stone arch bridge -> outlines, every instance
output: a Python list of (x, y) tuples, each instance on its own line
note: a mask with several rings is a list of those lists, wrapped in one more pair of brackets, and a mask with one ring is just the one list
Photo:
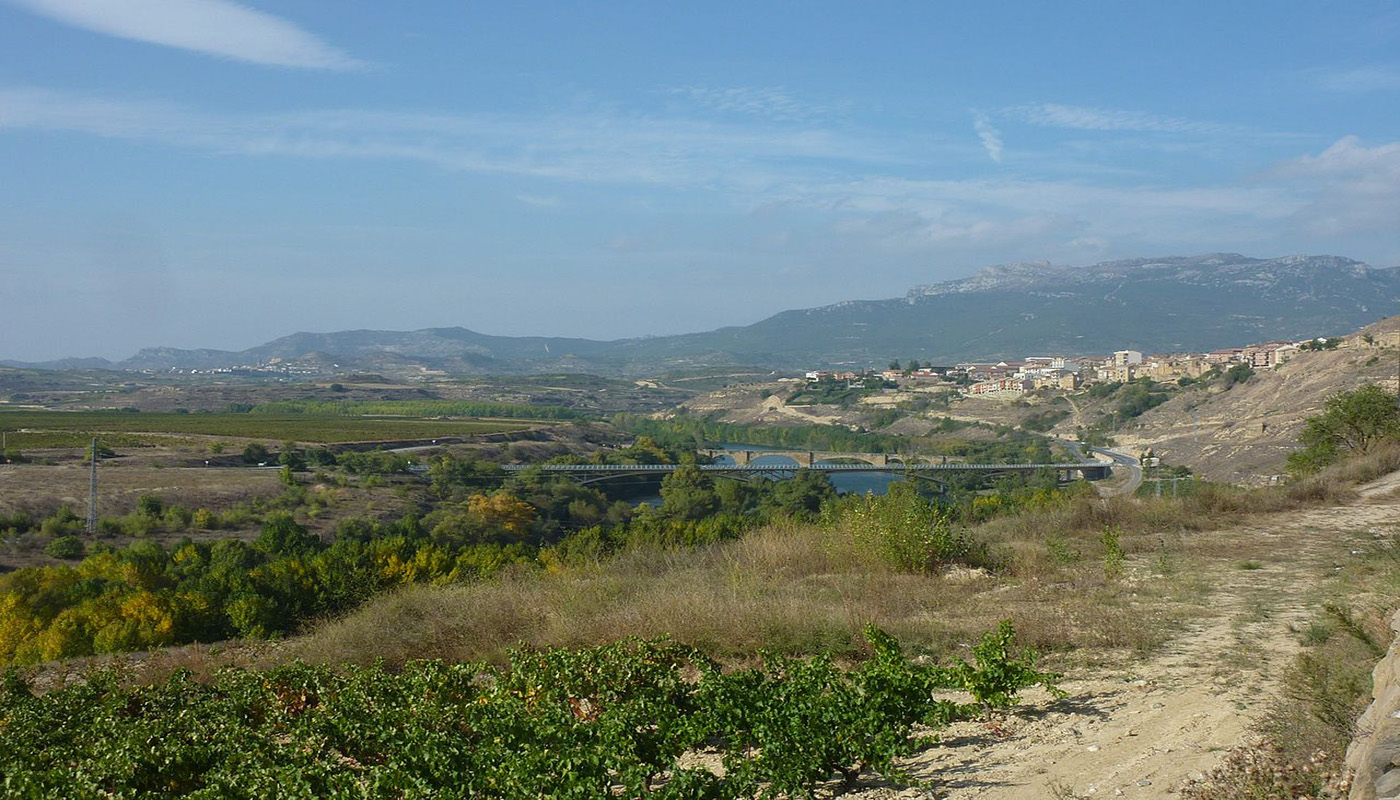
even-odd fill
[(821, 462), (836, 461), (858, 461), (877, 467), (920, 464), (951, 463), (947, 457), (925, 457), (886, 453), (818, 451), (814, 450), (746, 450), (702, 449), (698, 453), (712, 459), (727, 456), (738, 466), (747, 466), (759, 458), (778, 456), (793, 460), (799, 467), (812, 467)]

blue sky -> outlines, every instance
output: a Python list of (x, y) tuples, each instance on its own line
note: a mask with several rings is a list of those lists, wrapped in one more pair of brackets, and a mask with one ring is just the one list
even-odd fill
[(753, 322), (778, 311), (850, 299), (898, 296), (914, 285), (967, 276), (986, 264), (1047, 259), (1076, 266), (1116, 258), (1229, 251), (1264, 257), (1298, 253), (1343, 254), (1381, 267), (1400, 266), (1400, 14), (1393, 2), (1071, 3), (537, 3), (172, 0), (0, 0), (0, 273), (7, 301), (0, 317), (0, 358), (125, 357), (148, 345), (241, 349), (294, 331), (463, 325), (486, 333), (617, 337), (677, 333)]

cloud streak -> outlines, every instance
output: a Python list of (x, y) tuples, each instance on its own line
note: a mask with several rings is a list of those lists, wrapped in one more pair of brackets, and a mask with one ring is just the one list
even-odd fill
[[(166, 103), (122, 101), (30, 88), (0, 90), (0, 129), (54, 131), (168, 145), (180, 149), (231, 156), (402, 161), (453, 171), (603, 185), (644, 185), (710, 193), (740, 209), (789, 208), (829, 224), (838, 237), (913, 252), (953, 248), (1044, 247), (1047, 255), (1083, 247), (1179, 250), (1273, 245), (1298, 231), (1322, 237), (1355, 233), (1386, 235), (1400, 211), (1400, 142), (1367, 147), (1351, 136), (1314, 155), (1296, 156), (1242, 182), (1220, 179), (1209, 185), (1181, 186), (1166, 178), (1085, 173), (1070, 179), (1009, 175), (958, 178), (916, 177), (936, 146), (919, 137), (882, 136), (760, 120), (737, 123), (620, 113), (612, 109), (544, 114), (443, 114), (349, 110), (310, 111), (288, 114), (217, 114)], [(1003, 157), (1002, 137), (989, 118), (974, 112), (973, 126), (988, 157)], [(521, 187), (513, 196), (522, 204), (549, 209), (560, 202), (550, 190)], [(961, 160), (973, 151), (971, 142), (958, 146)]]
[(876, 163), (890, 154), (821, 129), (735, 124), (600, 112), (544, 115), (398, 113), (351, 110), (311, 111), (291, 114), (245, 115), (215, 114), (166, 103), (113, 100), (44, 89), (0, 89), (0, 128), (64, 131), (138, 141), (154, 141), (182, 148), (226, 154), (315, 158), (357, 158), (420, 162), (451, 170), (604, 183), (642, 183), (692, 187), (739, 188), (782, 178), (784, 164), (797, 160), (840, 160), (847, 163)]
[(1003, 152), (1003, 142), (1000, 131), (995, 128), (986, 114), (981, 112), (974, 112), (974, 128), (987, 154), (994, 162), (1001, 163)]
[(172, 47), (214, 56), (262, 65), (327, 70), (353, 70), (365, 65), (310, 33), (278, 17), (226, 0), (5, 0), (11, 4), (59, 22), (114, 37)]
[(1134, 111), (1075, 106), (1047, 103), (1008, 107), (1003, 113), (1030, 124), (1045, 127), (1079, 130), (1199, 134), (1211, 135), (1241, 133), (1244, 129), (1238, 126), (1189, 120)]
[(799, 101), (782, 87), (741, 87), (719, 88), (697, 87), (678, 87), (668, 90), (668, 94), (684, 98), (706, 109), (724, 114), (741, 114), (781, 121), (799, 121), (813, 118), (829, 111), (828, 107)]

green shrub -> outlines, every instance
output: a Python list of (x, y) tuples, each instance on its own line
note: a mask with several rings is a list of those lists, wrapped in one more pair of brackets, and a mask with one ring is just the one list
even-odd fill
[(85, 548), (81, 539), (74, 535), (67, 535), (52, 540), (45, 548), (46, 554), (55, 558), (69, 560), (82, 559), (85, 554)]
[(859, 558), (903, 571), (932, 571), (944, 566), (969, 559), (973, 554), (973, 544), (966, 533), (951, 526), (946, 514), (918, 494), (917, 486), (911, 482), (892, 483), (884, 496), (868, 495), (847, 497), (826, 507), (823, 516), (829, 528), (846, 538)]

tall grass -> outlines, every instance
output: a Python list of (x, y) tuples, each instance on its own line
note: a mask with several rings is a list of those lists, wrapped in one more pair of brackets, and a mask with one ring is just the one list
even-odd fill
[(1009, 614), (1023, 639), (1040, 649), (1152, 649), (1178, 624), (1181, 608), (1166, 599), (1192, 597), (1207, 590), (1185, 575), (1170, 577), (1175, 557), (1240, 559), (1239, 543), (1196, 534), (1228, 528), (1251, 515), (1341, 501), (1354, 496), (1348, 484), (1400, 460), (1399, 453), (1358, 466), (1350, 462), (1288, 486), (1255, 491), (1209, 483), (1180, 498), (1098, 498), (1084, 493), (1059, 495), (984, 523), (957, 525), (897, 494), (883, 504), (849, 499), (821, 525), (780, 523), (753, 530), (740, 539), (683, 550), (647, 544), (616, 555), (554, 559), (547, 570), (515, 570), (494, 581), (447, 587), (412, 587), (374, 600), (346, 617), (327, 621), (290, 645), (295, 655), (321, 662), (400, 662), (409, 658), (498, 659), (512, 646), (583, 646), (634, 636), (670, 635), (720, 656), (742, 658), (762, 649), (799, 653), (853, 653), (861, 647), (860, 627), (872, 622), (911, 643), (936, 652), (963, 642)]
[[(1162, 640), (1164, 628), (1132, 606), (1127, 589), (1106, 583), (1099, 572), (1069, 568), (1059, 579), (1077, 588), (1072, 597), (1049, 601), (1044, 586), (982, 571), (902, 572), (889, 564), (860, 557), (860, 544), (840, 530), (810, 525), (777, 524), (756, 530), (740, 540), (689, 550), (635, 549), (601, 562), (557, 565), (553, 571), (515, 571), (496, 581), (446, 587), (413, 587), (375, 599), (350, 615), (324, 623), (289, 646), (292, 655), (313, 661), (367, 663), (379, 657), (392, 664), (421, 657), (499, 660), (510, 646), (581, 646), (633, 636), (671, 636), (720, 657), (744, 659), (759, 651), (854, 654), (864, 649), (861, 627), (872, 622), (917, 647), (951, 653), (1002, 617), (1013, 616), (1021, 640), (1045, 650), (1115, 647), (1145, 649)], [(985, 592), (997, 589), (998, 604), (984, 602)]]

